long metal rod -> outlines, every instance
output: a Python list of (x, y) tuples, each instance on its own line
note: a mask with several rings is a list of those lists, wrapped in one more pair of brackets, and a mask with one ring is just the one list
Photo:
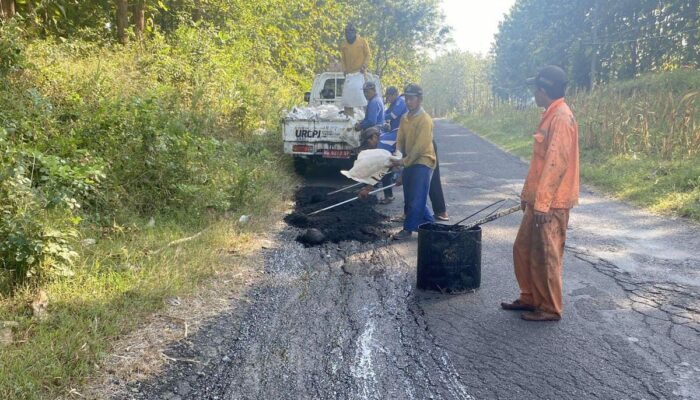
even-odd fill
[(476, 226), (481, 225), (494, 220), (513, 213), (517, 212), (521, 210), (521, 205), (517, 205), (510, 208), (484, 218), (464, 226), (464, 229), (470, 229)]
[(507, 200), (506, 199), (502, 199), (490, 204), (483, 208), (468, 216), (457, 222), (451, 225), (454, 226), (459, 225), (459, 224), (489, 208), (494, 206), (495, 205), (503, 202)]
[(339, 189), (326, 194), (329, 196), (352, 188), (360, 185), (364, 184), (363, 182), (359, 182)]
[[(354, 201), (358, 199), (358, 197), (354, 197), (339, 203), (330, 206), (313, 212), (307, 215), (309, 216), (314, 215), (321, 212), (326, 211), (344, 204)], [(369, 192), (369, 194), (374, 194), (386, 189), (396, 186), (395, 182), (394, 184), (389, 185)]]

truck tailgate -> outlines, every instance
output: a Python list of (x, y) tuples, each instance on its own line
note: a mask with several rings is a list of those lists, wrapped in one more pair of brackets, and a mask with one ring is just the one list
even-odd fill
[(347, 121), (324, 121), (302, 120), (285, 120), (283, 123), (283, 140), (286, 142), (335, 142), (339, 143), (343, 142), (341, 136), (345, 130), (352, 130), (352, 124)]

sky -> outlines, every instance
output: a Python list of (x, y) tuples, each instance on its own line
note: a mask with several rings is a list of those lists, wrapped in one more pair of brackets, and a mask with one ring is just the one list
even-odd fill
[(494, 35), (498, 30), (498, 23), (503, 19), (505, 14), (509, 11), (515, 0), (442, 0), (442, 8), (445, 15), (447, 24), (452, 27), (452, 36), (457, 48), (474, 53), (487, 54), (494, 39)]

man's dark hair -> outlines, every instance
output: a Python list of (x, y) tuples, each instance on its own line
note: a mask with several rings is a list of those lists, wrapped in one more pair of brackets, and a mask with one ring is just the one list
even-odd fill
[(422, 88), (418, 85), (414, 84), (408, 84), (404, 90), (404, 95), (409, 96), (416, 96), (421, 97), (423, 96), (423, 92)]
[(391, 86), (387, 88), (386, 93), (388, 95), (398, 95), (399, 93), (398, 89), (396, 87), (392, 86)]
[(362, 149), (363, 148), (367, 148), (369, 139), (375, 136), (379, 137), (380, 136), (380, 132), (378, 128), (376, 127), (370, 127), (361, 132), (360, 139)]

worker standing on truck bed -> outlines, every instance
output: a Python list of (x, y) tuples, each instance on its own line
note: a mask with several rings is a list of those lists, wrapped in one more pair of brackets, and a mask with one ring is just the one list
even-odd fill
[(550, 65), (541, 69), (536, 77), (527, 80), (534, 92), (537, 105), (545, 109), (538, 127), (533, 137), (533, 152), (528, 173), (521, 196), (521, 202), (524, 214), (513, 248), (514, 269), (521, 293), (518, 299), (511, 303), (501, 303), (502, 309), (527, 311), (520, 316), (527, 321), (559, 321), (563, 312), (562, 285), (562, 263), (570, 209), (579, 202), (579, 163), (578, 128), (572, 112), (564, 99), (567, 80), (565, 72), (559, 67)]
[(400, 161), (394, 162), (394, 166), (404, 166), (403, 174), (397, 181), (397, 185), (403, 185), (406, 215), (403, 230), (395, 235), (394, 240), (409, 239), (421, 223), (434, 222), (434, 218), (427, 206), (429, 188), (433, 170), (436, 164), (436, 157), (433, 144), (433, 120), (422, 107), (423, 93), (421, 86), (410, 84), (404, 89), (404, 94), (408, 111), (401, 120), (397, 137), (397, 148), (405, 157)]
[(362, 92), (362, 88), (365, 81), (365, 74), (371, 60), (371, 56), (369, 46), (366, 40), (357, 34), (356, 28), (352, 24), (348, 24), (345, 29), (345, 40), (340, 49), (343, 71), (345, 74), (345, 79), (343, 89), (343, 103), (345, 114), (349, 116), (354, 116), (354, 107), (364, 107), (367, 103)]

